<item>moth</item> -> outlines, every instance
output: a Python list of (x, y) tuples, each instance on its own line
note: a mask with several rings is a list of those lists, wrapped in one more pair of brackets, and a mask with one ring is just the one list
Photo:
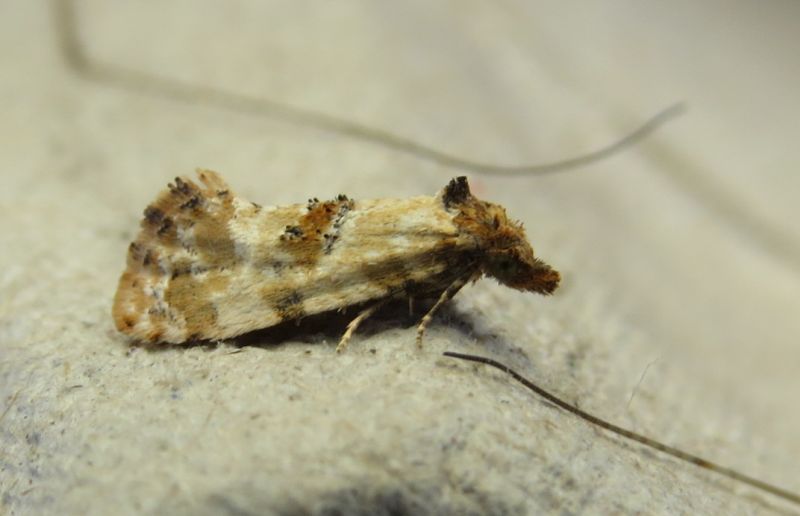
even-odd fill
[(120, 278), (111, 313), (118, 330), (140, 341), (175, 343), (228, 338), (313, 314), (359, 306), (361, 310), (347, 327), (336, 349), (341, 352), (360, 323), (390, 299), (437, 298), (416, 329), (418, 345), (435, 311), (467, 284), (486, 275), (511, 288), (550, 295), (560, 283), (559, 273), (534, 255), (521, 224), (509, 219), (503, 207), (477, 199), (471, 192), (466, 177), (454, 178), (437, 195), (398, 199), (354, 200), (342, 194), (326, 202), (311, 198), (307, 203), (268, 208), (236, 196), (217, 173), (198, 169), (198, 182), (179, 176), (145, 210), (139, 234), (128, 250), (127, 267)]

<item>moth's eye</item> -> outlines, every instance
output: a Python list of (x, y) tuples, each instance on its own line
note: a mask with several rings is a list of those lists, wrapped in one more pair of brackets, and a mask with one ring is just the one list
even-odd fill
[(493, 220), (493, 225), (494, 229), (498, 229), (500, 226), (500, 221), (498, 216), (495, 216)]
[(513, 264), (512, 264), (511, 260), (505, 259), (500, 261), (499, 266), (501, 270), (506, 271), (507, 271), (511, 269)]

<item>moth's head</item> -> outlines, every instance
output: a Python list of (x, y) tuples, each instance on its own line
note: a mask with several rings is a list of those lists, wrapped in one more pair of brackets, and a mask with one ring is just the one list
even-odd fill
[(487, 239), (488, 246), (485, 251), (484, 272), (502, 284), (515, 289), (548, 295), (553, 293), (560, 283), (560, 274), (543, 261), (535, 257), (532, 247), (528, 242), (521, 224), (508, 220), (503, 209), (496, 205), (503, 212), (495, 215), (492, 220), (495, 233), (492, 238)]
[(477, 199), (471, 194), (466, 178), (461, 177), (453, 180), (446, 186), (441, 195), (447, 209), (457, 209), (460, 213), (455, 219), (462, 229), (472, 234), (479, 243), (481, 250), (481, 263), (482, 271), (502, 284), (515, 289), (543, 294), (551, 294), (557, 288), (560, 281), (560, 274), (544, 262), (535, 257), (534, 252), (526, 237), (522, 224), (509, 219), (503, 207)]

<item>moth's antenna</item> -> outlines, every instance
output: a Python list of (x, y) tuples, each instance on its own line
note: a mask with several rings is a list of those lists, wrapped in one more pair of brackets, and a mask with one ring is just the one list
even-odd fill
[(436, 154), (429, 153), (430, 157), (441, 164), (470, 171), (477, 174), (501, 176), (517, 176), (544, 175), (581, 167), (596, 162), (637, 144), (671, 120), (686, 112), (686, 106), (682, 101), (669, 106), (654, 115), (628, 134), (620, 139), (596, 150), (571, 158), (549, 163), (518, 166), (505, 166), (474, 162), (436, 152)]
[(538, 386), (509, 367), (490, 358), (447, 351), (444, 356), (481, 363), (498, 369), (508, 374), (527, 388), (554, 405), (586, 421), (618, 435), (679, 459), (758, 489), (794, 503), (800, 505), (800, 495), (751, 477), (737, 471), (712, 462), (615, 425), (590, 414), (564, 401)]
[(201, 102), (248, 114), (276, 117), (292, 123), (314, 127), (411, 155), (449, 167), (479, 174), (510, 176), (542, 175), (580, 167), (599, 160), (634, 145), (685, 110), (683, 103), (673, 105), (661, 111), (622, 139), (594, 151), (572, 158), (551, 163), (516, 166), (507, 166), (475, 161), (442, 151), (434, 147), (388, 131), (306, 108), (264, 98), (250, 97), (222, 89), (178, 81), (165, 77), (94, 60), (88, 56), (80, 42), (78, 22), (73, 1), (63, 0), (54, 3), (55, 15), (62, 55), (70, 69), (82, 77), (141, 93), (153, 94), (185, 102)]

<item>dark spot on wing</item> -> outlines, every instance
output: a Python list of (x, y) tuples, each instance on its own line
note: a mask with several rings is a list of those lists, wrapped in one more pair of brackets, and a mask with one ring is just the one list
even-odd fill
[(162, 221), (164, 217), (164, 212), (157, 207), (150, 205), (144, 210), (144, 215), (146, 222), (152, 225), (159, 225)]
[(278, 313), (282, 320), (290, 320), (302, 318), (305, 314), (303, 306), (303, 297), (301, 293), (297, 291), (293, 291), (276, 302), (275, 307), (276, 312)]

